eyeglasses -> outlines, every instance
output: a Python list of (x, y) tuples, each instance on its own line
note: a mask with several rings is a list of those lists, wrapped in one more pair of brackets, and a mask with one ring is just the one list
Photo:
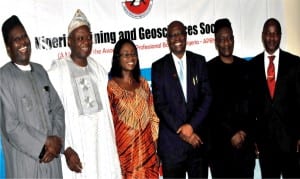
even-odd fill
[(136, 58), (137, 56), (137, 54), (135, 53), (123, 53), (125, 54), (120, 54), (120, 57), (128, 58), (131, 57)]
[(168, 38), (173, 39), (177, 37), (182, 37), (186, 35), (186, 32), (183, 31), (181, 32), (170, 34), (168, 34)]

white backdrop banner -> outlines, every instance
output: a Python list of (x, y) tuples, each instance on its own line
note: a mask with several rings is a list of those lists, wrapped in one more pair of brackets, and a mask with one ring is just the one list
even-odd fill
[[(162, 0), (158, 1), (154, 0), (117, 0), (113, 1), (97, 0), (25, 0), (21, 1), (17, 0), (11, 0), (2, 4), (0, 8), (1, 15), (0, 19), (1, 25), (9, 17), (14, 14), (18, 16), (24, 25), (30, 37), (32, 46), (32, 56), (31, 61), (37, 62), (41, 64), (48, 70), (53, 59), (62, 58), (68, 55), (70, 51), (67, 45), (67, 27), (78, 7), (85, 13), (91, 24), (91, 28), (93, 35), (93, 50), (91, 55), (108, 70), (111, 65), (112, 51), (116, 41), (120, 38), (126, 37), (132, 39), (138, 47), (141, 68), (143, 69), (143, 75), (149, 80), (149, 73), (152, 62), (160, 58), (169, 51), (166, 41), (166, 27), (172, 20), (180, 20), (187, 26), (188, 32), (188, 38), (187, 49), (201, 54), (205, 56), (207, 61), (217, 55), (217, 52), (214, 45), (214, 23), (216, 19), (225, 17), (230, 19), (234, 31), (235, 39), (235, 45), (234, 54), (244, 58), (251, 57), (263, 50), (261, 42), (261, 32), (264, 21), (269, 17), (274, 17), (279, 19), (282, 24), (284, 32), (284, 22), (282, 0), (180, 0), (176, 1), (172, 0)], [(1, 35), (0, 50), (0, 66), (9, 61), (5, 48), (3, 40)], [(282, 46), (285, 40), (283, 35)]]

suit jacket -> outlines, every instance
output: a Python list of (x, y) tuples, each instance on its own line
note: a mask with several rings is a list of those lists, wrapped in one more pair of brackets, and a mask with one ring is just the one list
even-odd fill
[[(154, 99), (155, 111), (160, 119), (158, 145), (158, 152), (161, 157), (167, 156), (173, 158), (175, 160), (181, 160), (186, 156), (186, 152), (193, 149), (191, 145), (183, 141), (176, 132), (182, 124), (188, 123), (192, 126), (194, 130), (201, 138), (203, 140), (203, 134), (204, 134), (202, 126), (207, 115), (208, 110), (211, 103), (211, 92), (207, 73), (207, 69), (205, 59), (203, 56), (188, 51), (186, 52), (187, 64), (187, 103), (185, 100), (184, 96), (171, 53), (166, 55), (152, 64), (152, 87)], [(201, 147), (196, 150), (202, 150)]]
[(253, 92), (253, 100), (254, 117), (256, 117), (256, 138), (258, 147), (261, 152), (270, 150), (284, 152), (296, 151), (296, 142), (300, 137), (300, 121), (299, 116), (300, 107), (299, 103), (300, 99), (300, 86), (299, 57), (293, 55), (280, 49), (279, 56), (279, 63), (274, 96), (272, 100), (271, 98), (268, 89), (265, 73), (264, 62), (264, 53), (259, 54), (250, 61), (252, 86)]

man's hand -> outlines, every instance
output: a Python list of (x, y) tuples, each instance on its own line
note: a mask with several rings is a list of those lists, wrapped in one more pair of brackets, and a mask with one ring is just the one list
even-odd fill
[(186, 142), (190, 144), (195, 148), (199, 146), (201, 144), (203, 144), (203, 142), (199, 136), (195, 133), (194, 132), (192, 126), (189, 124), (185, 124), (181, 126), (180, 127), (177, 131), (177, 134), (179, 134), (180, 138)]
[(190, 137), (186, 137), (181, 134), (179, 134), (180, 138), (186, 142), (190, 144), (195, 148), (201, 145), (202, 143), (203, 145), (203, 142), (201, 138), (195, 133), (193, 133)]
[(47, 150), (45, 151), (48, 151), (54, 155), (57, 156), (59, 155), (62, 147), (62, 140), (57, 136), (48, 136), (45, 144)]
[(75, 172), (77, 173), (81, 173), (82, 169), (82, 165), (80, 161), (80, 159), (77, 153), (70, 147), (68, 147), (65, 151), (64, 153), (66, 160), (68, 166), (70, 170)]
[(189, 124), (185, 124), (181, 126), (180, 126), (178, 130), (177, 129), (177, 134), (179, 134), (183, 135), (183, 136), (188, 138), (192, 136), (193, 132), (193, 129), (191, 125)]
[(57, 136), (48, 136), (46, 140), (45, 147), (45, 153), (41, 160), (39, 161), (42, 162), (46, 163), (51, 162), (56, 156), (57, 158), (60, 153), (60, 151), (62, 147), (62, 143), (61, 139)]
[(45, 148), (45, 152), (43, 156), (40, 160), (40, 163), (48, 163), (52, 161), (56, 156), (57, 155), (55, 155), (50, 152), (49, 153), (49, 149), (48, 151), (46, 146)]
[(243, 131), (239, 131), (231, 138), (231, 142), (232, 146), (238, 149), (241, 148), (244, 142), (246, 135), (247, 134)]

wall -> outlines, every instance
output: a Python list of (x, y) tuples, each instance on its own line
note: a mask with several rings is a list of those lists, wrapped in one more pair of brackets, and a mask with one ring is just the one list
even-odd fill
[(287, 49), (291, 52), (299, 56), (300, 56), (300, 12), (299, 7), (300, 9), (300, 1), (298, 0), (284, 0), (284, 16), (286, 16), (286, 25), (285, 23), (286, 28), (286, 32), (284, 32), (288, 34), (286, 41), (287, 39)]

